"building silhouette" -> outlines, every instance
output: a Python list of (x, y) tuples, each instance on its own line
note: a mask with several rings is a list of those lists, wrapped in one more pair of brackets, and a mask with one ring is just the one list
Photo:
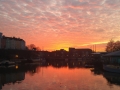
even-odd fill
[(0, 33), (0, 47), (1, 49), (1, 45), (2, 33)]
[(26, 46), (25, 45), (25, 41), (23, 39), (14, 37), (7, 37), (2, 35), (2, 33), (0, 33), (0, 49), (14, 49), (25, 50)]

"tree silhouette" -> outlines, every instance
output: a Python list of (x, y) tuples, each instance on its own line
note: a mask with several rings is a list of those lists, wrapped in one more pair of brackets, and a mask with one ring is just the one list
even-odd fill
[(33, 50), (36, 46), (33, 44), (31, 44), (27, 46), (29, 50)]
[(31, 45), (27, 45), (27, 48), (30, 50), (40, 51), (40, 48), (35, 46), (34, 44), (29, 44)]
[(116, 43), (114, 40), (110, 40), (107, 44), (106, 48), (106, 52), (108, 52), (119, 51), (120, 49), (120, 41), (116, 41)]

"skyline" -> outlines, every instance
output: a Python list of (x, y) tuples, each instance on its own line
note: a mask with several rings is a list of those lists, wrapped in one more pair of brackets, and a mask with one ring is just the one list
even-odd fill
[(110, 39), (119, 40), (120, 40), (119, 32), (120, 30), (120, 24), (119, 26), (120, 20), (120, 1), (118, 0), (18, 0), (0, 0), (0, 32), (1, 32), (6, 36), (13, 37), (11, 36), (19, 37), (25, 40), (26, 41), (26, 45), (33, 44), (34, 44), (42, 49), (52, 51), (50, 50), (55, 50), (63, 48), (64, 49), (68, 49), (69, 47), (82, 48), (91, 48), (92, 50), (92, 46), (96, 44), (96, 50), (99, 51), (104, 51), (105, 49), (106, 44)]

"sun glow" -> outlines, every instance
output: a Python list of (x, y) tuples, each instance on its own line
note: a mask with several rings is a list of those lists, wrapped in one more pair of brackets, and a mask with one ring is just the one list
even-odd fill
[(68, 51), (68, 48), (73, 45), (69, 43), (57, 43), (59, 44), (55, 44), (53, 48), (56, 50), (64, 49), (64, 50)]
[[(9, 37), (19, 37), (24, 40), (25, 40), (26, 44), (27, 45), (34, 44), (42, 50), (46, 50), (50, 51), (62, 49), (68, 50), (69, 47), (82, 48), (93, 48), (93, 45), (96, 45), (98, 51), (99, 50), (104, 50), (108, 41), (111, 39), (118, 40), (120, 39), (119, 30), (120, 32), (120, 24), (119, 26), (120, 18), (120, 14), (119, 10), (120, 6), (120, 1), (118, 0), (69, 0), (18, 0), (0, 0), (0, 32)], [(115, 7), (113, 6), (116, 5)]]

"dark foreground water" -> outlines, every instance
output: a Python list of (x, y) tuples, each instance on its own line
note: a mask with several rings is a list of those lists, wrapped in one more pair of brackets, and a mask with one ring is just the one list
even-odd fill
[(5, 67), (0, 68), (0, 89), (3, 90), (120, 90), (120, 85), (119, 87), (120, 81), (120, 74), (119, 74), (104, 72), (96, 68), (86, 68), (78, 66), (79, 67), (71, 67), (65, 66), (59, 67), (58, 64), (53, 65), (49, 65), (49, 62), (48, 65), (32, 64), (15, 66), (7, 68)]

